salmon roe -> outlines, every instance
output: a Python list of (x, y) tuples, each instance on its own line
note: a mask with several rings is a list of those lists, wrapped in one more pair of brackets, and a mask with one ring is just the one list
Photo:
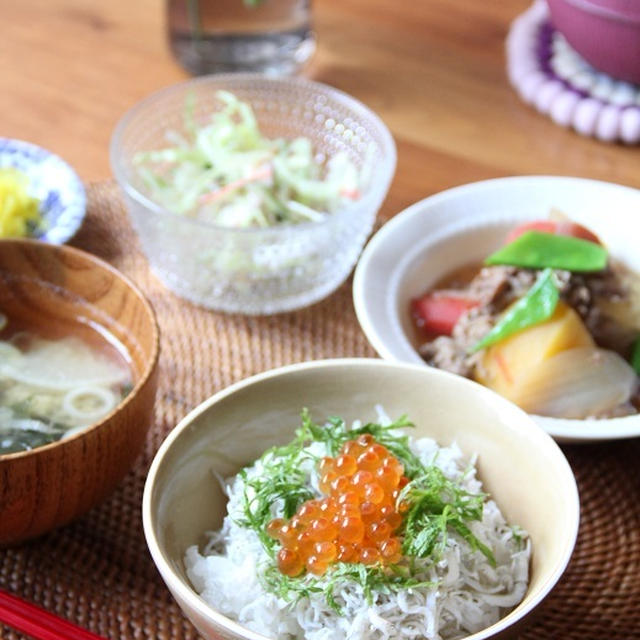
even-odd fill
[(325, 497), (304, 502), (289, 522), (277, 517), (267, 524), (267, 533), (283, 545), (277, 556), (278, 569), (285, 575), (294, 577), (306, 570), (320, 576), (335, 562), (359, 562), (369, 565), (378, 563), (389, 564), (397, 563), (402, 558), (401, 541), (396, 534), (402, 522), (402, 509), (396, 510), (395, 502), (400, 490), (408, 483), (402, 463), (369, 434), (362, 434), (357, 439), (346, 442), (335, 458), (323, 457), (318, 464), (319, 486)]

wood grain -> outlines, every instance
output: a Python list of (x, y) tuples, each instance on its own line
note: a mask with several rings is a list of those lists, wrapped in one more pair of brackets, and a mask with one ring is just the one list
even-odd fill
[(121, 343), (131, 358), (134, 375), (134, 388), (116, 410), (99, 423), (71, 438), (25, 452), (0, 456), (0, 546), (33, 537), (69, 521), (104, 499), (129, 470), (142, 449), (151, 421), (156, 388), (159, 335), (153, 311), (143, 296), (116, 270), (89, 254), (66, 246), (59, 247), (28, 241), (0, 240), (0, 309), (13, 321), (45, 334), (73, 330), (74, 334), (87, 338), (92, 326), (102, 326)]
[[(450, 186), (496, 176), (516, 174), (551, 174), (584, 176), (640, 187), (640, 156), (637, 148), (602, 143), (561, 128), (520, 101), (506, 79), (504, 41), (511, 21), (531, 4), (526, 0), (496, 0), (490, 3), (467, 0), (423, 0), (419, 2), (392, 2), (388, 0), (314, 0), (314, 17), (319, 49), (304, 75), (333, 85), (356, 96), (379, 113), (391, 129), (399, 148), (398, 171), (382, 214), (387, 217), (420, 198)], [(165, 39), (164, 4), (161, 0), (112, 0), (100, 3), (89, 0), (0, 0), (3, 18), (3, 36), (0, 40), (0, 109), (3, 115), (2, 135), (27, 139), (42, 145), (65, 157), (86, 181), (109, 178), (108, 147), (111, 130), (124, 111), (153, 90), (188, 77), (172, 58)]]

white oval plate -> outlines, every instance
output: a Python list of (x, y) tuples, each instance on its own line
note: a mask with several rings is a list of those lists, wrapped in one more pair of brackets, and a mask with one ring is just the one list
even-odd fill
[[(573, 220), (590, 228), (602, 239), (612, 254), (640, 273), (640, 253), (637, 240), (640, 235), (640, 191), (615, 184), (578, 178), (542, 176), (526, 176), (494, 179), (456, 187), (424, 199), (395, 216), (373, 237), (365, 249), (356, 269), (353, 288), (356, 313), (361, 326), (372, 346), (385, 359), (426, 365), (416, 350), (420, 340), (415, 336), (409, 309), (410, 300), (423, 293), (446, 274), (463, 265), (480, 261), (500, 245), (506, 232), (520, 221), (546, 218), (551, 208), (559, 209)], [(640, 437), (640, 415), (603, 420), (570, 420), (534, 416), (535, 420), (559, 442), (587, 442)]]

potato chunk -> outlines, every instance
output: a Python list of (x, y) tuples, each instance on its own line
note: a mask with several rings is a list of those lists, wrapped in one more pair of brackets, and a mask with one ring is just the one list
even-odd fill
[(560, 301), (552, 317), (547, 321), (519, 332), (488, 348), (476, 370), (476, 381), (494, 390), (517, 404), (521, 395), (523, 383), (533, 368), (562, 351), (578, 347), (594, 346), (594, 341), (578, 314), (564, 302)]

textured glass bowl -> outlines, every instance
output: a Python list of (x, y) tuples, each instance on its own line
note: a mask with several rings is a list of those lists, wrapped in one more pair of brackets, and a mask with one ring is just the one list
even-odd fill
[[(296, 309), (318, 301), (332, 292), (347, 278), (371, 230), (378, 210), (387, 192), (396, 164), (395, 146), (389, 130), (374, 113), (353, 98), (328, 86), (297, 78), (272, 78), (251, 74), (231, 74), (198, 78), (159, 91), (133, 107), (118, 124), (112, 137), (110, 153), (113, 172), (123, 191), (131, 218), (154, 272), (175, 293), (196, 303), (216, 310), (249, 314), (268, 314)], [(368, 177), (361, 198), (319, 222), (266, 228), (233, 229), (203, 222), (172, 213), (150, 199), (133, 163), (133, 159), (138, 152), (170, 146), (164, 135), (169, 130), (182, 131), (186, 95), (195, 95), (196, 118), (205, 121), (211, 112), (220, 108), (215, 95), (218, 89), (226, 89), (252, 105), (263, 133), (268, 136), (290, 138), (305, 136), (311, 140), (316, 152), (326, 157), (343, 150)]]

